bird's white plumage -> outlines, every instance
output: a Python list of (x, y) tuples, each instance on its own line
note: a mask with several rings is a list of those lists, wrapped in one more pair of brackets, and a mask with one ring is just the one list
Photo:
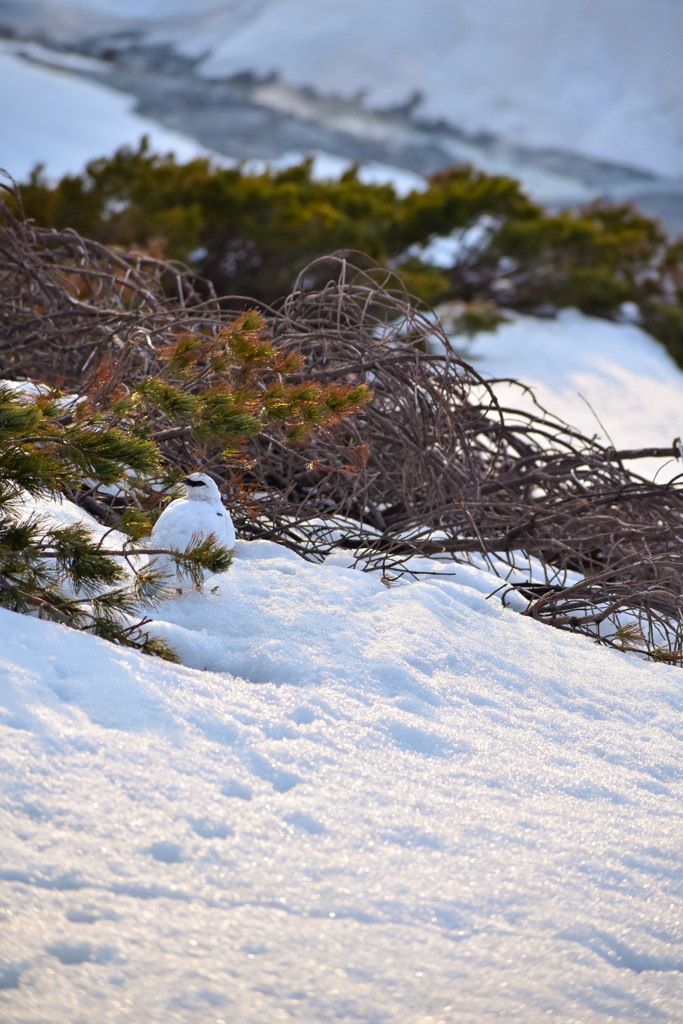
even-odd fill
[[(230, 549), (235, 546), (235, 529), (229, 513), (222, 503), (218, 487), (207, 474), (194, 473), (185, 479), (187, 496), (175, 500), (169, 504), (157, 521), (153, 529), (150, 540), (150, 547), (185, 551), (193, 542), (207, 538), (213, 534), (217, 543)], [(151, 561), (152, 568), (168, 577), (170, 583), (178, 579), (174, 560), (169, 556), (157, 555)]]

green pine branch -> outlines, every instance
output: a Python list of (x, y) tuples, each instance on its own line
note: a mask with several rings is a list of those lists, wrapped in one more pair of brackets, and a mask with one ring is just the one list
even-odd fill
[[(118, 366), (110, 363), (97, 370), (96, 383), (105, 399), (87, 395), (77, 402), (65, 401), (57, 390), (35, 397), (0, 386), (0, 606), (20, 612), (32, 613), (140, 650), (172, 658), (169, 648), (149, 635), (143, 615), (176, 591), (171, 584), (178, 578), (200, 588), (205, 572), (225, 572), (233, 555), (214, 540), (198, 537), (185, 551), (163, 550), (140, 546), (159, 511), (159, 499), (182, 475), (176, 446), (181, 445), (181, 460), (192, 447), (208, 461), (217, 457), (245, 466), (244, 444), (264, 432), (292, 445), (356, 412), (372, 395), (365, 386), (301, 381), (302, 356), (280, 350), (269, 336), (264, 317), (250, 310), (210, 338), (188, 333), (152, 352), (147, 373), (126, 384), (117, 381)], [(55, 527), (47, 518), (25, 514), (31, 498), (60, 494), (79, 501), (90, 513), (128, 538), (123, 545), (99, 539), (83, 524)], [(158, 554), (170, 555), (174, 564), (173, 581), (141, 563)], [(129, 504), (122, 510), (105, 490), (115, 485)]]

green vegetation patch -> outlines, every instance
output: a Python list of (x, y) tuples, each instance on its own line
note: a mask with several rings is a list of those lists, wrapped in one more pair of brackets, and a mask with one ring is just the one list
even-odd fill
[[(103, 243), (183, 261), (212, 282), (219, 295), (243, 295), (269, 304), (290, 291), (298, 274), (316, 258), (335, 252), (360, 251), (397, 272), (410, 292), (428, 304), (452, 298), (491, 303), (531, 312), (573, 305), (589, 314), (613, 317), (625, 301), (637, 303), (644, 324), (680, 361), (683, 345), (680, 309), (683, 296), (683, 246), (670, 243), (660, 225), (628, 205), (592, 204), (577, 210), (551, 214), (527, 198), (516, 181), (459, 164), (433, 175), (425, 190), (399, 197), (391, 185), (362, 184), (354, 167), (333, 182), (313, 179), (311, 160), (283, 170), (251, 174), (241, 168), (223, 169), (202, 158), (181, 165), (170, 155), (151, 154), (144, 140), (137, 149), (122, 148), (112, 157), (91, 161), (81, 175), (66, 176), (52, 188), (37, 170), (20, 189), (26, 215), (47, 227), (70, 228)], [(431, 265), (424, 252), (431, 238), (461, 231), (464, 242), (450, 269)], [(478, 244), (466, 244), (467, 229), (486, 224)]]

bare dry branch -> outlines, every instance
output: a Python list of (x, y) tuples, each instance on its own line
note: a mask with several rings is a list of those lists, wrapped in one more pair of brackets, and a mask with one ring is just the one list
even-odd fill
[[(315, 560), (337, 546), (349, 548), (363, 567), (381, 569), (387, 578), (413, 555), (427, 555), (453, 562), (481, 559), (528, 602), (526, 613), (560, 628), (577, 630), (624, 650), (638, 649), (675, 662), (683, 643), (683, 493), (678, 483), (657, 484), (637, 474), (629, 464), (640, 458), (679, 456), (680, 446), (617, 451), (585, 436), (538, 405), (534, 412), (498, 403), (492, 385), (457, 355), (433, 313), (419, 307), (387, 271), (350, 254), (316, 261), (301, 274), (291, 294), (275, 308), (262, 308), (277, 347), (302, 354), (305, 366), (287, 379), (344, 381), (371, 386), (375, 397), (357, 413), (299, 445), (286, 441), (280, 429), (268, 430), (244, 443), (240, 456), (228, 459), (215, 444), (198, 450), (189, 433), (158, 413), (148, 426), (168, 462), (186, 470), (201, 462), (223, 486), (242, 535), (274, 539)], [(185, 332), (199, 332), (209, 343), (250, 301), (236, 298), (218, 300), (208, 285), (181, 268), (135, 253), (116, 252), (69, 232), (52, 232), (17, 220), (5, 209), (0, 230), (0, 376), (39, 379), (84, 393), (103, 407), (117, 388), (130, 388), (146, 374), (164, 374), (161, 349)], [(207, 363), (204, 384), (221, 381)], [(110, 499), (87, 493), (102, 506)]]

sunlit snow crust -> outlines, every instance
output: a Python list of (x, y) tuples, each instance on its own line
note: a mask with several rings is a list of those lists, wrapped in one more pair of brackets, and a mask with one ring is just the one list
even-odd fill
[(218, 592), (179, 598), (163, 607), (164, 631), (191, 663), (222, 673), (171, 666), (55, 625), (0, 611), (2, 774), (0, 905), (3, 921), (0, 1016), (5, 1021), (255, 1021), (478, 1022), (496, 1016), (518, 1021), (676, 1021), (683, 995), (680, 909), (683, 692), (678, 669), (641, 662), (528, 620), (485, 597), (486, 581), (469, 568), (459, 576), (387, 588), (378, 579), (344, 567), (344, 554), (314, 566), (272, 543), (239, 543), (234, 565), (214, 581)]

